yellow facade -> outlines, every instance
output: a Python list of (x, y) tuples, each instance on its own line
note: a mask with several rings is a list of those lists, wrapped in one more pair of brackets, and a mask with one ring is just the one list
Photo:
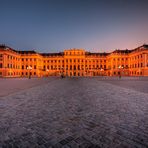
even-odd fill
[(33, 77), (54, 76), (58, 76), (62, 74), (66, 76), (120, 76), (118, 75), (125, 76), (148, 76), (148, 45), (144, 45), (132, 50), (116, 50), (110, 53), (94, 53), (88, 52), (83, 49), (72, 49), (64, 50), (64, 52), (56, 53), (38, 53), (34, 51), (18, 51), (4, 45), (0, 45), (0, 77), (26, 77), (30, 76)]

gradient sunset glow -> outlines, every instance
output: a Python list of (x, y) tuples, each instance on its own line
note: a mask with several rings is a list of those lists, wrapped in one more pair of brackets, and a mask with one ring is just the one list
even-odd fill
[(115, 49), (132, 49), (137, 47), (145, 43), (148, 43), (148, 10), (147, 8), (148, 4), (148, 0), (12, 0), (0, 0), (0, 16), (1, 20), (0, 23), (0, 30), (1, 34), (0, 43), (8, 45), (16, 49), (27, 50), (31, 49), (35, 49), (39, 52), (56, 52), (60, 51), (64, 49), (75, 48), (81, 48), (92, 51), (112, 51)]

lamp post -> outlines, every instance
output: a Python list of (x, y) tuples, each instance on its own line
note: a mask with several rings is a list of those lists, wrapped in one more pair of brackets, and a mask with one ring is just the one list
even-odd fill
[(46, 76), (48, 77), (48, 75), (49, 69), (46, 69), (46, 74), (47, 72)]
[(62, 66), (61, 78), (64, 78), (64, 68)]
[(7, 73), (7, 67), (5, 65), (4, 69), (5, 73), (4, 76), (6, 79)]
[(87, 78), (87, 70), (88, 70), (85, 66), (85, 75)]
[(31, 77), (30, 72), (32, 69), (32, 67), (30, 66), (28, 66), (27, 69), (29, 72), (29, 78), (28, 76), (29, 80)]
[(120, 73), (119, 74), (119, 78), (121, 78), (122, 70), (124, 67), (120, 65), (118, 68), (119, 68)]
[(104, 69), (102, 68), (100, 69), (101, 75), (102, 77), (103, 75), (103, 73)]
[(143, 54), (144, 56), (144, 62), (143, 75), (144, 76), (148, 65), (147, 64), (147, 60), (148, 54), (144, 52)]
[(99, 71), (98, 67), (96, 68), (97, 72), (97, 76), (99, 76), (99, 73), (98, 69)]
[(139, 76), (139, 80), (142, 75), (141, 74), (141, 69), (139, 67), (139, 70), (137, 72)]

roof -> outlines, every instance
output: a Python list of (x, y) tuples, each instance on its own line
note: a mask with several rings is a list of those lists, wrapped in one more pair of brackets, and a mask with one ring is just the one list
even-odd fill
[(58, 52), (60, 53), (40, 53), (40, 55), (45, 56), (61, 56), (65, 54), (62, 52)]
[(148, 45), (147, 44), (143, 44), (143, 45), (132, 50), (134, 52), (139, 51), (148, 50)]
[(147, 44), (145, 44), (143, 45), (141, 46), (145, 48), (148, 49), (148, 45)]
[(116, 49), (118, 50), (115, 50), (111, 53), (123, 53), (127, 54), (132, 52), (132, 50), (124, 49), (126, 50), (122, 50)]
[[(101, 53), (95, 53), (87, 52), (86, 50), (85, 54), (87, 57), (87, 55), (90, 56), (88, 55), (101, 56), (105, 56), (109, 55), (113, 53), (117, 53), (126, 54), (138, 51), (148, 50), (148, 44), (143, 44), (143, 45), (134, 49), (130, 50), (127, 49), (123, 50), (119, 50), (119, 49), (112, 51), (114, 52), (108, 53), (105, 52)], [(38, 53), (34, 50), (25, 50), (23, 51), (19, 50), (15, 50), (9, 47), (4, 44), (0, 44), (0, 49), (3, 50), (8, 50), (21, 54), (39, 54), (39, 55), (48, 57), (49, 56), (63, 56), (64, 54), (64, 52), (54, 53)], [(77, 49), (72, 49), (75, 50), (79, 50)]]
[(7, 48), (9, 47), (4, 44), (0, 44), (0, 48), (4, 49)]
[(91, 55), (102, 56), (106, 56), (110, 54), (111, 53), (105, 53), (107, 52), (101, 53), (97, 53), (85, 52), (85, 55)]
[(4, 44), (0, 44), (0, 49), (6, 50), (10, 50), (16, 52), (17, 52), (17, 51), (9, 47)]
[(23, 54), (36, 54), (37, 52), (33, 50), (28, 50), (26, 51), (17, 51), (18, 53)]

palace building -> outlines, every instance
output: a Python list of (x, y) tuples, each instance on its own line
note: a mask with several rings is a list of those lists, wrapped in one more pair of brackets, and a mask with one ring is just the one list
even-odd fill
[(0, 77), (26, 77), (30, 76), (32, 77), (57, 76), (62, 74), (66, 76), (120, 76), (118, 75), (125, 76), (148, 76), (148, 45), (145, 44), (135, 49), (129, 50), (128, 49), (124, 50), (115, 50), (109, 53), (94, 53), (86, 51), (83, 49), (69, 49), (62, 52), (56, 53), (39, 53), (33, 50), (25, 51), (21, 51), (15, 50), (9, 47), (4, 45), (0, 45)]

